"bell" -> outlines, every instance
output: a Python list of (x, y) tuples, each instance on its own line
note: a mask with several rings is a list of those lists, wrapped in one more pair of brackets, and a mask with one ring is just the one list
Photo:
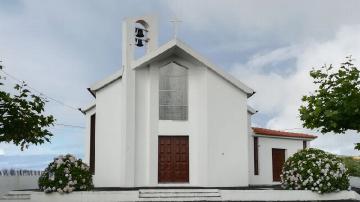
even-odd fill
[(139, 47), (142, 47), (143, 45), (143, 40), (141, 39), (136, 38), (135, 40), (136, 44), (135, 45)]
[(138, 28), (135, 29), (136, 34), (136, 38), (137, 37), (141, 38), (144, 37), (143, 30), (144, 29)]

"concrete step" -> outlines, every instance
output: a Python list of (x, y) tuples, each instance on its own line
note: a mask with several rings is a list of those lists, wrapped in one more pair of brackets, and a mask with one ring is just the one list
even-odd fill
[(187, 199), (194, 198), (204, 199), (209, 198), (216, 198), (221, 197), (219, 190), (215, 189), (143, 189), (139, 190), (139, 198), (148, 199), (180, 199), (189, 198)]

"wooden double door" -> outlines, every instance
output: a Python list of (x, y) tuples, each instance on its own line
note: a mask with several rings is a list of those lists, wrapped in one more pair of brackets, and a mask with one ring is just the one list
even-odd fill
[(282, 172), (282, 169), (284, 165), (285, 161), (285, 149), (277, 149), (273, 148), (272, 151), (272, 158), (273, 176), (273, 181), (281, 181), (281, 177), (280, 176)]
[(188, 136), (159, 136), (158, 143), (158, 183), (185, 183), (189, 182), (189, 140)]

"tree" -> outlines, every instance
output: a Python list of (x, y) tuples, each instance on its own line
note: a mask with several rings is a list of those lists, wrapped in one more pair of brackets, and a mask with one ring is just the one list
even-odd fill
[[(300, 118), (303, 122), (303, 126), (310, 129), (318, 129), (323, 133), (333, 132), (336, 133), (344, 133), (348, 130), (354, 130), (360, 133), (360, 72), (358, 68), (354, 66), (353, 61), (350, 55), (345, 62), (340, 64), (340, 68), (335, 68), (331, 65), (325, 65), (318, 69), (314, 69), (310, 71), (310, 75), (313, 79), (313, 83), (316, 84), (318, 88), (311, 94), (302, 97), (303, 105), (299, 108)], [(360, 150), (360, 143), (357, 143), (355, 148)]]
[[(31, 93), (26, 84), (23, 82), (14, 86), (14, 95), (1, 89), (0, 90), (0, 142), (11, 142), (18, 146), (20, 146), (22, 150), (29, 147), (30, 143), (35, 145), (42, 144), (46, 142), (50, 142), (50, 137), (54, 135), (46, 128), (53, 125), (55, 120), (51, 114), (47, 116), (43, 114), (45, 105), (47, 101), (45, 98)], [(0, 87), (5, 85), (2, 81), (6, 78), (0, 74)], [(2, 70), (2, 66), (0, 64), (0, 70)]]

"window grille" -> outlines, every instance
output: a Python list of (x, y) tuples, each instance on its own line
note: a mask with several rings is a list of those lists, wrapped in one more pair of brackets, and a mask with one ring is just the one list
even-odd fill
[(188, 88), (187, 69), (174, 63), (169, 64), (160, 68), (159, 83), (159, 120), (188, 120)]

